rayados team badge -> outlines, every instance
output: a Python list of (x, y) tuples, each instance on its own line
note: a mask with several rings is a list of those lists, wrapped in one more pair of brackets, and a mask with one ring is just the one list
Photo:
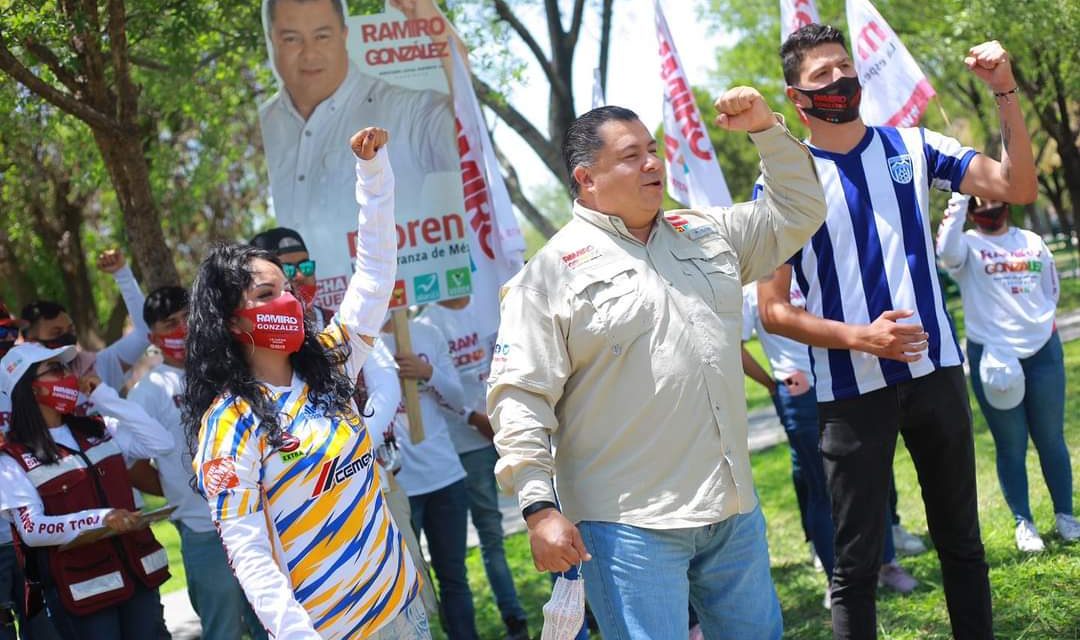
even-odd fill
[(908, 184), (912, 182), (913, 178), (913, 166), (911, 158), (907, 153), (899, 156), (889, 157), (887, 160), (891, 177), (897, 184)]

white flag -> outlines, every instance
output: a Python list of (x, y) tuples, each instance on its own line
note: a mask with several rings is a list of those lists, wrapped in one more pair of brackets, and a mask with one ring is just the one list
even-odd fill
[(819, 15), (813, 0), (780, 0), (781, 27), (780, 32), (781, 44), (785, 41), (791, 33), (808, 24), (815, 23), (820, 23)]
[(667, 172), (667, 186), (670, 196), (677, 201), (694, 208), (731, 205), (731, 198), (721, 168), (717, 162), (715, 154), (675, 47), (659, 1), (655, 0), (654, 5), (661, 66), (661, 77), (664, 83), (664, 149)]
[(496, 334), (499, 323), (499, 288), (522, 267), (525, 249), (524, 238), (519, 227), (506, 186), (503, 180), (486, 125), (467, 70), (456, 47), (450, 46), (453, 63), (453, 89), (459, 149), (461, 160), (465, 207), (472, 265), (472, 297), (468, 307), (474, 319), (476, 331), (482, 336)]
[(862, 88), (860, 114), (867, 125), (884, 125), (902, 127), (913, 126), (917, 124), (935, 92), (917, 64), (896, 34), (868, 0), (846, 0), (846, 12), (856, 69)]
[(599, 67), (594, 68), (594, 81), (592, 95), (592, 103), (591, 108), (594, 109), (605, 105), (606, 101), (601, 80), (601, 71)]

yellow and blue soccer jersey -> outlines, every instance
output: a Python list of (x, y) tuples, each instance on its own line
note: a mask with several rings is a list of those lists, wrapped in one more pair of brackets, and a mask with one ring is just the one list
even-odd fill
[[(227, 394), (218, 398), (203, 417), (195, 463), (198, 487), (207, 497), (214, 521), (225, 521), (263, 511), (268, 523), (278, 565), (288, 574), (296, 601), (307, 611), (318, 633), (325, 638), (362, 638), (370, 635), (401, 613), (419, 592), (420, 578), (382, 496), (370, 439), (362, 422), (352, 410), (329, 417), (308, 398), (308, 385), (294, 375), (290, 389), (268, 390), (278, 408), (285, 441), (276, 449), (267, 442), (246, 402)], [(335, 320), (320, 337), (328, 347), (349, 346), (348, 330)], [(352, 353), (343, 359), (346, 372), (354, 376)]]

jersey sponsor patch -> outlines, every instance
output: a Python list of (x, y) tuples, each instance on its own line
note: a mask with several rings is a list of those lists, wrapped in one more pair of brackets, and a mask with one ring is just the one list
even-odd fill
[(204, 489), (208, 497), (214, 497), (226, 490), (238, 487), (239, 481), (235, 467), (235, 459), (231, 457), (219, 457), (204, 463), (202, 468)]
[(602, 255), (602, 252), (591, 245), (588, 245), (561, 256), (561, 259), (568, 268), (573, 270), (598, 258)]
[(369, 452), (365, 452), (359, 457), (339, 467), (340, 456), (324, 463), (317, 482), (311, 497), (314, 498), (338, 485), (347, 481), (353, 476), (370, 465), (373, 455)]

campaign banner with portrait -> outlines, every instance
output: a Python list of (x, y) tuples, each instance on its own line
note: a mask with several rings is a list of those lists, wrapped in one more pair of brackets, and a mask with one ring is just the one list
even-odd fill
[(336, 308), (344, 295), (354, 262), (357, 206), (355, 198), (355, 161), (348, 143), (351, 135), (365, 126), (379, 126), (390, 131), (389, 155), (396, 181), (395, 202), (398, 248), (398, 265), (392, 308), (469, 295), (472, 289), (468, 236), (453, 103), (449, 90), (451, 27), (431, 0), (390, 0), (385, 13), (348, 17), (340, 0), (263, 0), (263, 23), (271, 65), (279, 82), (279, 90), (258, 108), (269, 175), (273, 209), (279, 225), (299, 231), (317, 268), (317, 306)]

